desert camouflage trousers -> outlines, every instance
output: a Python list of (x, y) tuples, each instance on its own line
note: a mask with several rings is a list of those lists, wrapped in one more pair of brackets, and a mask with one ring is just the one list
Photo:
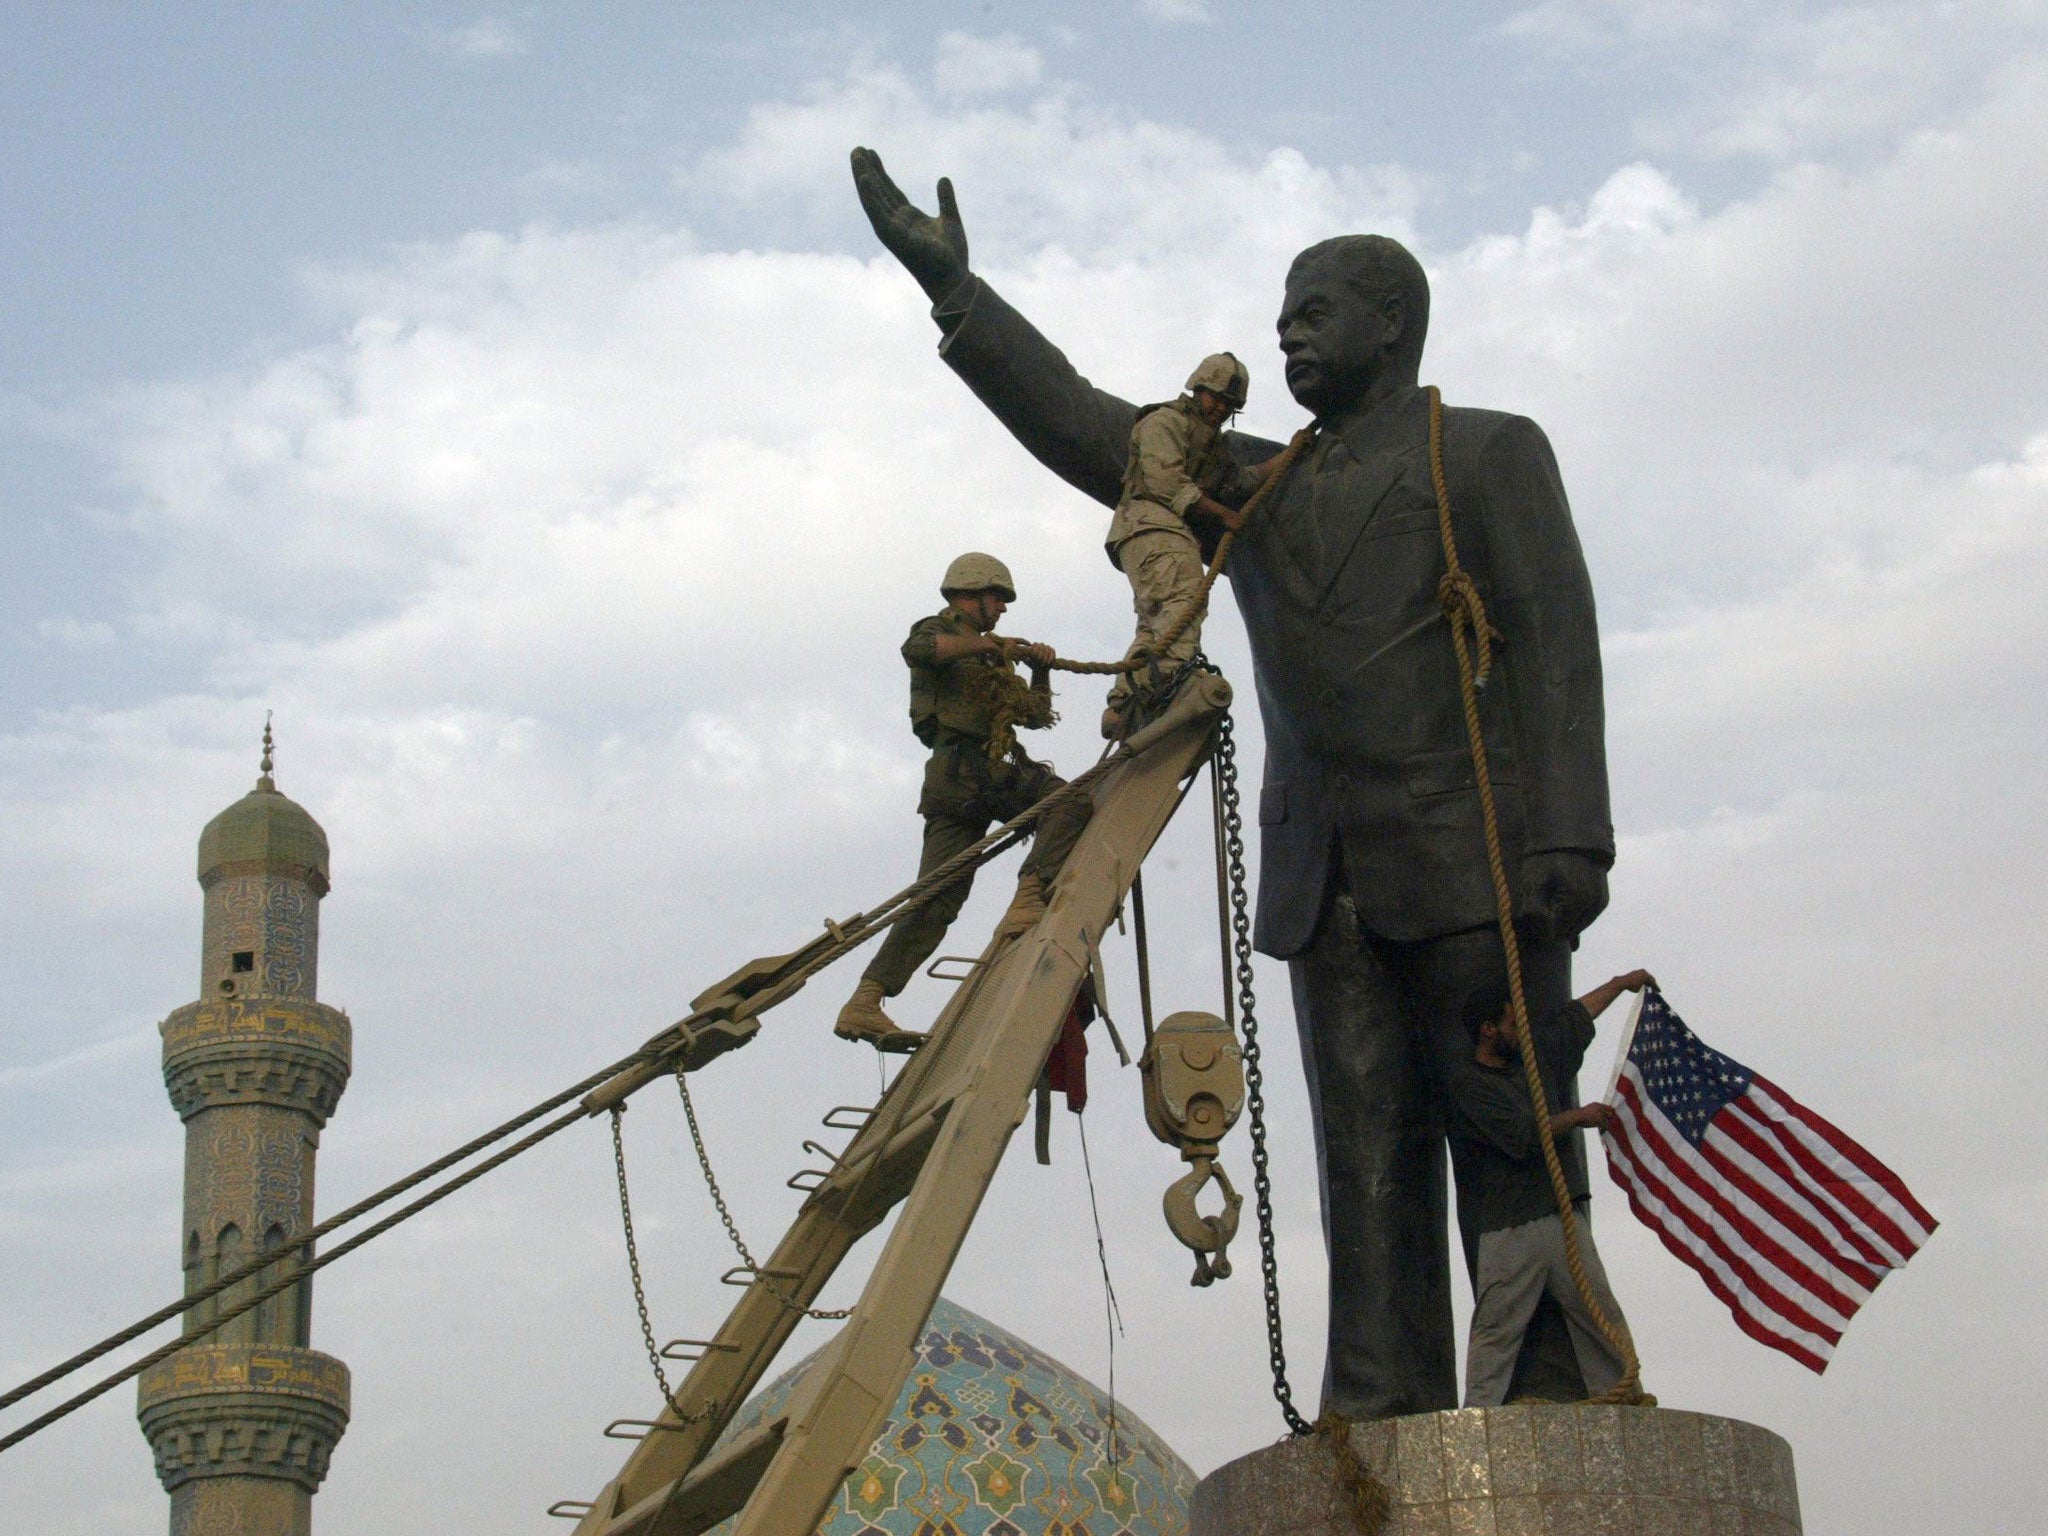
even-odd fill
[[(1126, 660), (1143, 649), (1158, 662), (1161, 676), (1170, 675), (1192, 658), (1200, 646), (1201, 617), (1190, 618), (1170, 648), (1161, 651), (1158, 644), (1200, 603), (1204, 569), (1200, 547), (1188, 531), (1145, 528), (1129, 537), (1118, 548), (1118, 559), (1132, 587), (1136, 632)], [(1111, 709), (1120, 709), (1136, 682), (1141, 687), (1147, 679), (1145, 672), (1119, 675), (1107, 698)]]
[[(994, 777), (979, 745), (953, 743), (935, 752), (928, 766), (923, 802), (924, 834), (918, 869), (920, 879), (979, 841), (993, 823), (1013, 819), (1064, 783), (1044, 764), (1004, 762)], [(976, 872), (970, 867), (926, 904), (893, 924), (862, 978), (880, 983), (884, 996), (897, 996), (938, 947), (970, 895)], [(1019, 872), (1050, 885), (1085, 828), (1093, 809), (1085, 793), (1056, 806), (1045, 814)]]

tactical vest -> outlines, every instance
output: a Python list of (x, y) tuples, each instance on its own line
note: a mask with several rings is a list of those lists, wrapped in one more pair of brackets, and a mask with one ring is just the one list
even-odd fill
[(910, 665), (910, 712), (913, 731), (927, 747), (939, 746), (946, 737), (1006, 754), (1015, 746), (1014, 730), (1018, 727), (1037, 728), (1053, 722), (1049, 699), (1027, 685), (1011, 663), (990, 655), (975, 655), (940, 666)]
[(913, 732), (926, 747), (936, 746), (941, 729), (985, 742), (991, 729), (986, 706), (965, 696), (959, 684), (966, 666), (990, 664), (978, 656), (945, 665), (910, 665), (910, 715)]
[(930, 748), (935, 744), (939, 727), (938, 712), (941, 678), (938, 669), (914, 664), (910, 668), (910, 715), (913, 732), (922, 744)]

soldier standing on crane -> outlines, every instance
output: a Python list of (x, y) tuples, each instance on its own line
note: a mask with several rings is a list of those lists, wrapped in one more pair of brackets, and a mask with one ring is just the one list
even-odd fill
[[(1207, 356), (1189, 377), (1180, 398), (1142, 411), (1132, 429), (1121, 495), (1104, 545), (1131, 584), (1137, 626), (1125, 659), (1147, 658), (1162, 679), (1181, 669), (1199, 650), (1204, 568), (1202, 543), (1186, 521), (1191, 514), (1234, 530), (1241, 521), (1235, 508), (1264, 480), (1271, 463), (1242, 468), (1221, 447), (1221, 429), (1248, 399), (1249, 371), (1232, 353)], [(1103, 719), (1103, 735), (1116, 739), (1126, 727), (1136, 674), (1124, 673), (1112, 687)]]
[[(926, 823), (919, 869), (920, 878), (978, 841), (993, 822), (1011, 820), (1064, 784), (1049, 767), (1030, 758), (1014, 743), (1011, 727), (1044, 728), (1054, 722), (1048, 669), (1055, 656), (1049, 645), (1006, 642), (992, 632), (1016, 594), (1008, 567), (990, 555), (968, 552), (950, 564), (940, 588), (948, 606), (913, 626), (901, 652), (911, 671), (910, 715), (913, 732), (931, 749), (918, 808)], [(896, 922), (836, 1020), (835, 1034), (891, 1052), (909, 1052), (924, 1039), (921, 1032), (898, 1028), (880, 1006), (899, 992), (937, 947), (968, 897), (974, 877), (971, 867), (927, 903)], [(1040, 823), (997, 937), (1015, 936), (1028, 930), (1044, 912), (1046, 891), (1086, 824), (1091, 802), (1079, 796), (1050, 810)], [(1028, 689), (1014, 672), (1011, 650), (1031, 666)]]

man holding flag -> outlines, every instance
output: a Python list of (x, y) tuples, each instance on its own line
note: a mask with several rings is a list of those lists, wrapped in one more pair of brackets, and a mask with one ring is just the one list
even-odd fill
[[(1545, 1160), (1525, 1074), (1519, 1062), (1512, 1015), (1503, 997), (1490, 996), (1467, 1020), (1478, 1036), (1470, 1058), (1451, 1065), (1446, 1074), (1451, 1107), (1450, 1138), (1457, 1173), (1461, 1213), (1479, 1234), (1466, 1374), (1465, 1407), (1497, 1406), (1505, 1402), (1525, 1332), (1546, 1292), (1561, 1306), (1586, 1389), (1596, 1397), (1616, 1384), (1626, 1367), (1581, 1296), (1569, 1269), (1564, 1230)], [(1617, 1328), (1626, 1328), (1593, 1242), (1586, 1215), (1590, 1195), (1580, 1129), (1611, 1126), (1617, 1112), (1605, 1102), (1558, 1110), (1594, 1036), (1594, 1020), (1622, 994), (1655, 984), (1647, 971), (1639, 969), (1614, 977), (1533, 1026), (1533, 1047), (1548, 1102), (1544, 1107), (1575, 1210), (1582, 1267), (1601, 1309)]]
[(1696, 1270), (1745, 1332), (1819, 1372), (1824, 1370), (1846, 1325), (1888, 1271), (1904, 1266), (1938, 1225), (1895, 1174), (1840, 1130), (1751, 1069), (1705, 1045), (1684, 1025), (1652, 983), (1645, 988), (1609, 1096), (1616, 1112), (1603, 1137), (1612, 1175), (1627, 1193), (1632, 1208), (1675, 1255)]

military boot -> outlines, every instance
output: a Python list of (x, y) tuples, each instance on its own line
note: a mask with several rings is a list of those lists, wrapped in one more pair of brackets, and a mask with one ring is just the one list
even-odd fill
[(864, 978), (838, 1015), (834, 1032), (839, 1038), (873, 1044), (877, 1050), (887, 1053), (907, 1054), (921, 1045), (925, 1037), (921, 1032), (901, 1029), (890, 1019), (881, 1006), (884, 997), (881, 982)]
[(1034, 927), (1046, 911), (1044, 882), (1037, 875), (1025, 874), (1020, 877), (1012, 902), (999, 923), (995, 933), (996, 940), (1006, 940), (1020, 937)]

